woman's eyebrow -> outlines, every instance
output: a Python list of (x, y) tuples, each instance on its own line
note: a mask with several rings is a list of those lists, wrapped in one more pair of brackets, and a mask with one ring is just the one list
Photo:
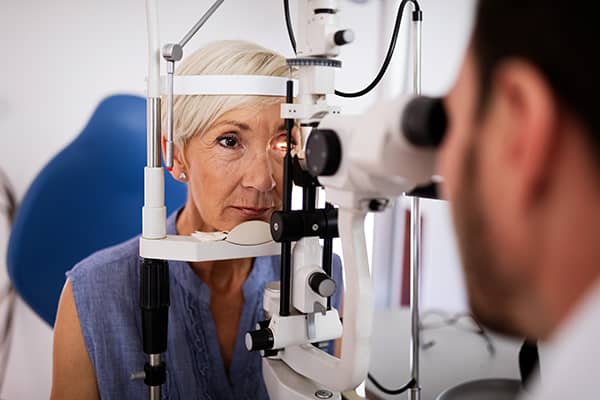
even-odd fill
[(233, 120), (223, 120), (225, 121), (221, 121), (216, 124), (215, 123), (215, 127), (218, 127), (222, 125), (232, 125), (237, 127), (241, 130), (250, 130), (250, 126), (242, 122)]

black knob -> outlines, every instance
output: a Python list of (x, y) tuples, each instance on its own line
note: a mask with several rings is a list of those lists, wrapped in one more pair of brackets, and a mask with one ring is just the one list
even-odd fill
[(314, 176), (330, 176), (336, 173), (341, 163), (342, 152), (340, 140), (336, 132), (332, 130), (322, 129), (313, 129), (308, 139), (306, 146), (306, 158), (309, 173)]
[(330, 297), (335, 293), (336, 289), (336, 285), (335, 281), (326, 274), (322, 272), (314, 272), (309, 278), (309, 285), (313, 291), (323, 297)]
[(299, 213), (279, 211), (275, 211), (271, 216), (270, 227), (273, 240), (277, 242), (288, 241), (294, 241), (298, 240), (304, 236), (304, 222), (301, 214)]
[(337, 237), (339, 236), (338, 225), (338, 210), (334, 208), (329, 209), (318, 209), (310, 211), (304, 210), (280, 211), (276, 211), (271, 215), (270, 228), (273, 241), (280, 242), (297, 241), (305, 237), (317, 236), (324, 239)]
[(354, 32), (351, 30), (339, 30), (341, 31), (337, 31), (334, 35), (334, 43), (339, 46), (344, 45), (350, 43), (354, 41)]
[(441, 98), (432, 98), (423, 96), (419, 96), (410, 101), (406, 106), (403, 113), (401, 123), (402, 131), (408, 141), (415, 146), (437, 148), (441, 143), (444, 137), (447, 127), (447, 117), (443, 102)]
[(247, 332), (245, 338), (245, 344), (248, 351), (253, 351), (268, 350), (273, 348), (274, 344), (274, 338), (272, 332), (269, 328), (266, 328), (253, 331)]
[(144, 366), (144, 383), (148, 386), (160, 386), (166, 382), (166, 365), (163, 361), (158, 365), (151, 365), (147, 362)]

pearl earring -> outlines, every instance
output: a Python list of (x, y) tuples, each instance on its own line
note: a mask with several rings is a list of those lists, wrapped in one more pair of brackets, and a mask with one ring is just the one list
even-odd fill
[(187, 178), (187, 174), (186, 176), (185, 172), (181, 172), (179, 175), (179, 179), (182, 180), (186, 180)]

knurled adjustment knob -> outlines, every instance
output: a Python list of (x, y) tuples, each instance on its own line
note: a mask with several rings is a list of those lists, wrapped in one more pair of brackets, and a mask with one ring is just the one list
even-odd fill
[(308, 281), (309, 285), (314, 292), (323, 297), (330, 297), (335, 293), (336, 289), (336, 282), (323, 272), (315, 272), (310, 276)]
[(341, 163), (342, 151), (340, 140), (336, 132), (328, 129), (313, 129), (308, 139), (306, 147), (306, 158), (309, 173), (315, 177), (322, 176), (330, 176), (336, 173)]
[(266, 328), (253, 331), (247, 332), (245, 338), (245, 344), (248, 351), (261, 351), (272, 349), (274, 345), (274, 338), (272, 332), (269, 328)]

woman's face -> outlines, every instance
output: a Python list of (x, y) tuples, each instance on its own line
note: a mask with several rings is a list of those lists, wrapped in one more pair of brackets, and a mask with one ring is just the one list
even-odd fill
[[(185, 148), (185, 161), (180, 159), (179, 163), (187, 176), (188, 190), (189, 194), (186, 208), (191, 208), (196, 230), (209, 231), (215, 230), (228, 231), (246, 220), (262, 220), (268, 222), (273, 211), (281, 208), (283, 167), (283, 160), (286, 149), (286, 132), (283, 121), (280, 117), (280, 103), (260, 108), (252, 107), (236, 109), (225, 113), (219, 117), (208, 131), (190, 140)], [(178, 176), (180, 172), (174, 170), (174, 175)]]

